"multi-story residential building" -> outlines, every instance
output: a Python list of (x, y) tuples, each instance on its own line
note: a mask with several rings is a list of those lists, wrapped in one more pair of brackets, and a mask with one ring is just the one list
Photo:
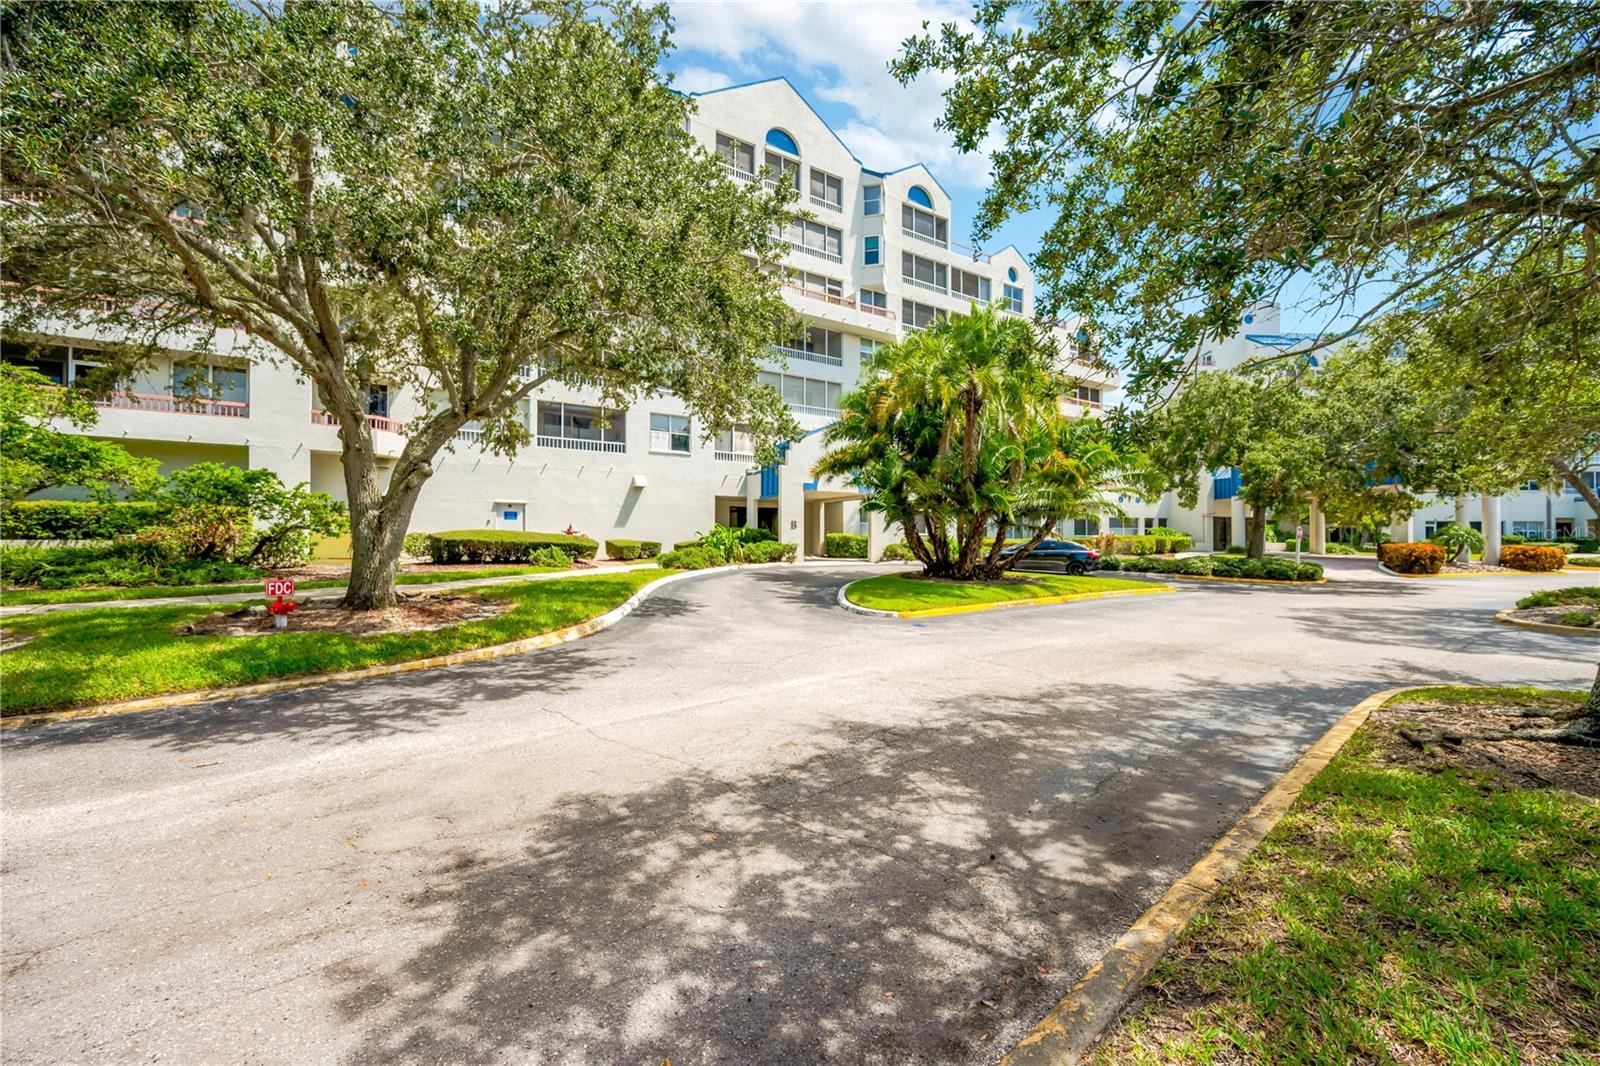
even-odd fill
[[(469, 426), (439, 458), (414, 513), (413, 528), (579, 529), (596, 538), (685, 539), (717, 523), (765, 525), (809, 554), (819, 554), (825, 532), (869, 530), (853, 486), (812, 479), (822, 428), (834, 420), (840, 395), (853, 386), (876, 347), (978, 303), (1000, 302), (1008, 312), (1032, 317), (1035, 292), (1030, 266), (1013, 246), (988, 254), (954, 241), (950, 196), (921, 164), (886, 173), (867, 169), (790, 84), (781, 78), (691, 96), (685, 124), (691, 137), (721, 158), (730, 181), (792, 183), (804, 214), (787, 227), (785, 297), (804, 323), (797, 337), (775, 347), (761, 379), (778, 390), (805, 431), (775, 467), (756, 466), (752, 440), (737, 428), (706, 441), (687, 408), (671, 395), (652, 396), (623, 411), (602, 411), (594, 397), (553, 385), (540, 390), (523, 412), (534, 441), (511, 460), (483, 451)], [(93, 434), (119, 440), (135, 453), (158, 457), (169, 470), (206, 459), (272, 469), (285, 480), (345, 498), (335, 419), (321, 410), (311, 385), (244, 335), (224, 330), (213, 339), (170, 337), (170, 349), (122, 393), (107, 400)], [(95, 362), (96, 351), (111, 338), (59, 321), (44, 335), (11, 338), (4, 358), (34, 362), (50, 379), (67, 384)], [(420, 397), (378, 385), (368, 401), (380, 463), (396, 459)], [(1066, 402), (1075, 410), (1095, 410), (1115, 380), (1077, 361), (1073, 331), (1052, 326), (1081, 386)]]
[[(1389, 532), (1396, 541), (1430, 538), (1441, 526), (1463, 520), (1476, 529), (1484, 529), (1484, 515), (1498, 511), (1501, 531), (1539, 539), (1560, 536), (1595, 536), (1600, 530), (1595, 514), (1573, 487), (1565, 486), (1553, 493), (1544, 491), (1537, 482), (1530, 482), (1517, 491), (1486, 500), (1476, 497), (1463, 501), (1460, 515), (1455, 501), (1424, 491), (1425, 505)], [(1129, 517), (1109, 515), (1074, 522), (1072, 532), (1078, 536), (1100, 532), (1138, 532), (1164, 525), (1193, 535), (1197, 548), (1219, 550), (1244, 541), (1246, 507), (1239, 495), (1239, 471), (1229, 469), (1201, 473), (1197, 507), (1181, 508), (1174, 492), (1150, 502), (1127, 498), (1118, 501)], [(1194, 365), (1201, 371), (1228, 371), (1308, 349), (1320, 339), (1320, 334), (1282, 331), (1280, 308), (1263, 303), (1244, 315), (1239, 330), (1231, 336), (1202, 346), (1194, 355)], [(1589, 460), (1584, 475), (1591, 486), (1600, 486), (1600, 455)], [(1336, 342), (1307, 355), (1314, 365), (1339, 348)], [(1311, 522), (1321, 534), (1321, 516), (1313, 512)], [(1312, 529), (1305, 529), (1307, 539), (1317, 540)]]

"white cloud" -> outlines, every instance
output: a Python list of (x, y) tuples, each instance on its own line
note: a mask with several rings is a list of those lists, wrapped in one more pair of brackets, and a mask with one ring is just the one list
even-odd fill
[(923, 161), (940, 179), (954, 185), (983, 186), (988, 172), (987, 151), (963, 155), (954, 148), (949, 134), (934, 127), (943, 109), (942, 91), (951, 83), (946, 75), (924, 75), (905, 88), (887, 73), (886, 63), (898, 54), (905, 39), (921, 32), (924, 22), (935, 28), (948, 21), (968, 25), (969, 5), (948, 0), (912, 0), (900, 3), (723, 2), (719, 0), (680, 0), (673, 5), (676, 47), (726, 61), (733, 72), (752, 79), (776, 74), (778, 65), (810, 70), (813, 80), (812, 93), (820, 100), (844, 105), (857, 115), (837, 132), (870, 169), (889, 170)]
[(733, 84), (733, 79), (725, 73), (702, 66), (688, 66), (674, 73), (673, 87), (684, 92), (697, 93), (723, 88)]

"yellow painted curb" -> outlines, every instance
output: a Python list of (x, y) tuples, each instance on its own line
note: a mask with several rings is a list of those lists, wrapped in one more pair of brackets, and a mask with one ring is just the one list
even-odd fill
[[(1226, 582), (1235, 582), (1289, 586), (1301, 586), (1327, 583), (1327, 578), (1323, 577), (1310, 581), (1304, 581), (1266, 578), (1248, 578), (1205, 575), (1193, 575), (1163, 572), (1158, 575), (1163, 579), (1171, 578), (1175, 579)], [(1139, 573), (1139, 571), (1127, 571), (1131, 573)]]
[(1169, 586), (1155, 585), (1145, 588), (1082, 593), (975, 604), (920, 609), (912, 611), (888, 611), (866, 607), (849, 600), (845, 595), (850, 585), (845, 585), (839, 595), (841, 604), (857, 612), (879, 617), (914, 619), (946, 616), (1017, 607), (1042, 606), (1084, 600), (1177, 591)]
[(1498, 612), (1494, 617), (1494, 622), (1527, 630), (1565, 635), (1600, 638), (1600, 627), (1583, 628), (1519, 619), (1511, 617), (1511, 610)]
[(1456, 573), (1406, 574), (1381, 566), (1382, 571), (1393, 576), (1409, 579), (1468, 578), (1503, 577), (1527, 577), (1588, 574), (1593, 574), (1598, 571), (1581, 568), (1567, 567), (1554, 571), (1517, 570), (1508, 568), (1500, 571), (1487, 571)]
[(627, 600), (595, 617), (564, 628), (511, 642), (418, 659), (329, 673), (319, 673), (230, 687), (184, 691), (130, 700), (0, 718), (0, 730), (163, 709), (277, 693), (307, 687), (364, 680), (441, 667), (452, 666), (522, 654), (590, 636), (617, 623), (659, 587), (681, 580), (734, 570), (738, 567), (718, 567), (697, 571), (669, 573), (640, 587)]
[(1308, 783), (1325, 767), (1372, 712), (1409, 688), (1396, 688), (1372, 694), (1341, 717), (1191, 869), (1165, 892), (1104, 954), (1001, 1062), (1001, 1066), (1071, 1066), (1085, 1057), (1180, 932), (1239, 868), (1299, 797)]

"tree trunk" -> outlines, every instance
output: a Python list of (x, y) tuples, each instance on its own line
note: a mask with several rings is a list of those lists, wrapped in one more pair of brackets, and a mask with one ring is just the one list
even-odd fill
[(1600, 744), (1600, 664), (1597, 664), (1596, 676), (1587, 699), (1579, 716), (1570, 723), (1568, 729), (1581, 737), (1588, 738), (1592, 743)]
[(387, 494), (381, 490), (368, 435), (360, 429), (352, 429), (363, 438), (345, 447), (343, 456), (347, 494), (350, 507), (352, 558), (350, 577), (341, 606), (357, 611), (388, 608), (396, 604), (395, 578), (416, 500), (431, 470), (426, 467), (402, 475), (398, 470)]
[(1600, 518), (1600, 495), (1591, 488), (1578, 471), (1563, 459), (1552, 459), (1552, 466), (1568, 485), (1573, 488), (1595, 513)]
[(1248, 539), (1247, 553), (1250, 558), (1257, 559), (1263, 558), (1265, 553), (1265, 535), (1267, 518), (1266, 509), (1262, 507), (1254, 507), (1247, 519)]

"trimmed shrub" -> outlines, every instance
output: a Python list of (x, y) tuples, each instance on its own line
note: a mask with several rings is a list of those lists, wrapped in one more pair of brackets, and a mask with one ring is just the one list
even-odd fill
[(1215, 562), (1213, 558), (1208, 556), (1196, 556), (1184, 559), (1177, 560), (1171, 572), (1188, 575), (1207, 576), (1213, 574)]
[(1169, 538), (1188, 538), (1189, 535), (1184, 533), (1172, 527), (1158, 526), (1147, 531), (1147, 535), (1156, 536), (1165, 536)]
[(429, 541), (430, 534), (419, 532), (406, 533), (403, 539), (403, 554), (412, 558), (426, 558), (430, 556)]
[(7, 587), (62, 589), (97, 587), (133, 587), (198, 585), (248, 580), (259, 575), (256, 569), (223, 559), (194, 560), (175, 557), (158, 544), (136, 540), (124, 540), (115, 544), (84, 547), (35, 548), (17, 547), (0, 549), (0, 578)]
[(1561, 548), (1526, 545), (1512, 545), (1503, 548), (1500, 554), (1500, 564), (1513, 569), (1540, 572), (1561, 570), (1566, 564), (1566, 554)]
[(1226, 549), (1229, 554), (1247, 554), (1247, 548), (1241, 544), (1230, 544)]
[(1396, 573), (1411, 574), (1436, 574), (1442, 570), (1446, 557), (1445, 549), (1438, 545), (1427, 542), (1385, 542), (1378, 547), (1378, 560)]
[(700, 546), (690, 546), (659, 554), (657, 561), (663, 568), (682, 570), (700, 570), (724, 565), (726, 561), (721, 555), (712, 549)]
[(1120, 571), (1122, 568), (1122, 562), (1118, 557), (1114, 556), (1103, 556), (1091, 568), (1106, 571)]
[(797, 554), (797, 547), (794, 543), (771, 541), (758, 541), (746, 546), (745, 551), (747, 562), (755, 563), (793, 562)]
[(914, 561), (914, 556), (908, 547), (902, 542), (895, 542), (886, 545), (880, 557), (880, 561)]
[(1562, 625), (1580, 628), (1588, 628), (1595, 624), (1596, 616), (1584, 611), (1571, 611), (1557, 616), (1557, 623)]
[(672, 550), (677, 551), (701, 547), (703, 542), (698, 538), (675, 542)]
[(106, 502), (39, 500), (23, 500), (7, 504), (0, 511), (0, 537), (7, 539), (30, 539), (96, 540), (137, 533), (161, 522), (172, 509), (168, 503), (144, 501)]
[(868, 549), (867, 536), (863, 534), (839, 533), (827, 533), (824, 537), (824, 555), (833, 558), (867, 558)]
[(1523, 535), (1511, 533), (1502, 534), (1501, 541), (1502, 545), (1521, 545), (1527, 542), (1527, 538)]
[(1152, 556), (1137, 556), (1127, 557), (1103, 556), (1099, 564), (1100, 569), (1139, 573), (1164, 573), (1197, 576), (1211, 576), (1308, 582), (1322, 579), (1323, 567), (1312, 563), (1297, 564), (1285, 559), (1258, 560), (1220, 555), (1201, 555), (1177, 560)]
[(559, 533), (546, 533), (503, 530), (461, 530), (429, 534), (428, 543), (430, 557), (435, 564), (480, 563), (526, 563), (531, 561), (535, 552), (543, 548), (557, 548), (571, 561), (593, 558), (599, 543), (589, 538)]
[(575, 560), (562, 549), (552, 545), (548, 545), (536, 548), (528, 554), (527, 561), (530, 565), (564, 569), (572, 567)]
[(1521, 609), (1540, 607), (1549, 607), (1573, 604), (1578, 605), (1592, 604), (1600, 609), (1600, 586), (1577, 586), (1558, 589), (1542, 590), (1528, 595), (1517, 601), (1516, 606)]
[(1098, 550), (1104, 555), (1128, 555), (1137, 556), (1190, 551), (1193, 546), (1193, 539), (1185, 534), (1173, 533), (1153, 533), (1142, 535), (1108, 535), (1096, 538)]
[(627, 539), (609, 539), (604, 543), (607, 557), (616, 560), (634, 560), (642, 558), (655, 558), (660, 554), (662, 546), (660, 542)]

